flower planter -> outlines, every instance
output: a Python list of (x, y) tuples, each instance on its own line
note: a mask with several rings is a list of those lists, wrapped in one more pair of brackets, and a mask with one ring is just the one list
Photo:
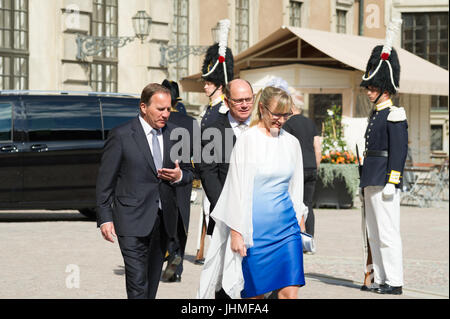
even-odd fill
[(326, 207), (334, 207), (338, 209), (343, 208), (353, 208), (353, 199), (357, 192), (359, 182), (358, 169), (356, 164), (321, 164), (318, 175), (318, 179), (316, 183), (315, 191), (313, 199), (313, 205), (315, 208)]

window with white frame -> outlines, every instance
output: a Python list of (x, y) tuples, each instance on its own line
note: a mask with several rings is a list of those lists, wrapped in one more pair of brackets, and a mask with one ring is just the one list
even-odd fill
[(90, 84), (94, 91), (99, 92), (117, 92), (118, 89), (117, 86), (118, 85), (117, 80), (118, 76), (117, 71), (117, 63), (104, 62), (96, 61), (91, 64)]
[(249, 0), (236, 0), (236, 13), (235, 36), (235, 47), (236, 53), (243, 51), (249, 47)]
[[(420, 13), (402, 13), (402, 47), (407, 50), (423, 58), (448, 70), (448, 12), (422, 12)], [(432, 96), (432, 100), (431, 111), (448, 111), (448, 96)]]
[[(189, 46), (189, 0), (173, 0), (174, 10), (173, 18), (172, 35), (171, 42), (179, 48)], [(188, 76), (189, 55), (187, 55), (176, 62), (173, 67), (169, 68), (169, 75), (171, 80), (177, 81), (183, 77)]]
[(443, 150), (443, 125), (431, 125), (431, 137), (430, 135), (431, 141), (430, 150), (433, 151), (439, 151)]
[(339, 33), (344, 33), (344, 35), (347, 31), (347, 20), (346, 22), (347, 16), (347, 11), (345, 10), (337, 9), (336, 12), (336, 32)]
[(21, 90), (28, 88), (28, 79), (29, 75), (28, 64), (28, 0), (0, 0), (0, 90), (12, 89)]
[[(110, 46), (93, 57), (93, 61), (91, 64), (90, 81), (90, 85), (94, 91), (105, 92), (117, 92), (118, 88), (118, 74), (117, 70), (118, 58), (118, 50), (115, 46)], [(92, 35), (102, 37), (118, 37), (118, 0), (93, 0), (92, 27)]]
[(290, 3), (289, 8), (289, 25), (292, 26), (297, 27), (301, 27), (301, 14), (302, 2), (292, 0), (288, 3)]

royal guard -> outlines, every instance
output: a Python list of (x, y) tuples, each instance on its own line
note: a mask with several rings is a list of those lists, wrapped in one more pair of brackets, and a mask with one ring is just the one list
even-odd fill
[(207, 127), (215, 121), (219, 113), (226, 113), (228, 109), (224, 101), (224, 90), (227, 83), (233, 79), (233, 74), (234, 60), (231, 49), (227, 47), (228, 36), (230, 25), (230, 19), (219, 20), (219, 30), (218, 41), (208, 48), (203, 62), (202, 71), (202, 77), (204, 81), (204, 90), (210, 101), (208, 105), (206, 106), (202, 115), (201, 126), (202, 130)]
[[(201, 129), (202, 131), (211, 125), (217, 120), (219, 113), (225, 114), (229, 111), (224, 99), (224, 93), (225, 87), (229, 81), (233, 80), (234, 59), (231, 49), (227, 47), (228, 37), (230, 26), (230, 19), (219, 20), (219, 26), (218, 41), (208, 48), (203, 62), (202, 71), (202, 77), (204, 81), (204, 90), (209, 100), (209, 104), (206, 105), (201, 115)], [(196, 264), (203, 264), (204, 260), (204, 244), (209, 218), (210, 204), (204, 191), (202, 203), (203, 209), (203, 218), (200, 219), (200, 230), (197, 242), (197, 253), (195, 261)]]
[(389, 25), (384, 46), (380, 45), (373, 49), (360, 85), (367, 89), (367, 94), (373, 106), (365, 134), (365, 143), (364, 160), (360, 178), (360, 186), (363, 203), (363, 226), (364, 240), (368, 239), (368, 249), (366, 253), (372, 261), (373, 277), (374, 284), (369, 286), (365, 284), (361, 289), (384, 294), (402, 294), (403, 278), (402, 245), (400, 233), (400, 194), (404, 169), (408, 146), (408, 127), (406, 115), (404, 108), (395, 106), (391, 99), (398, 92), (400, 77), (400, 66), (397, 53), (392, 46), (392, 42), (401, 25), (401, 20), (396, 20)]

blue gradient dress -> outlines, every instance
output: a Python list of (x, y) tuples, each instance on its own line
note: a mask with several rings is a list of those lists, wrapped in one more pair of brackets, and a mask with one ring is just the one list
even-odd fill
[(258, 150), (262, 162), (257, 164), (253, 184), (252, 222), (253, 226), (253, 246), (247, 250), (247, 256), (242, 259), (242, 270), (245, 282), (241, 297), (246, 298), (253, 297), (288, 286), (296, 285), (301, 286), (305, 285), (303, 266), (303, 252), (299, 225), (289, 191), (290, 182), (295, 170), (303, 169), (295, 166), (292, 158), (302, 154), (291, 154), (295, 148), (285, 147), (289, 144), (279, 139), (286, 139), (286, 132), (282, 131), (278, 138), (269, 137), (262, 134), (258, 139)]

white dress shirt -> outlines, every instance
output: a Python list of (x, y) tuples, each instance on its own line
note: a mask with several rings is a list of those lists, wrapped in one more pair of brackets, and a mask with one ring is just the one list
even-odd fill
[(240, 122), (234, 119), (230, 112), (228, 112), (228, 118), (231, 126), (236, 137), (237, 138), (239, 138), (243, 131), (240, 127), (239, 129), (239, 125), (246, 125), (248, 129), (250, 122), (250, 117), (245, 121), (244, 122)]
[[(139, 116), (139, 119), (144, 130), (147, 140), (149, 146), (152, 154), (153, 156), (153, 151), (152, 134), (152, 130), (155, 130), (141, 117), (143, 116)], [(161, 129), (159, 129), (159, 133), (157, 135), (158, 140), (161, 150), (160, 148), (161, 158), (162, 162), (164, 162), (164, 157), (163, 159), (164, 154), (163, 151), (164, 147), (164, 143), (162, 134)]]

